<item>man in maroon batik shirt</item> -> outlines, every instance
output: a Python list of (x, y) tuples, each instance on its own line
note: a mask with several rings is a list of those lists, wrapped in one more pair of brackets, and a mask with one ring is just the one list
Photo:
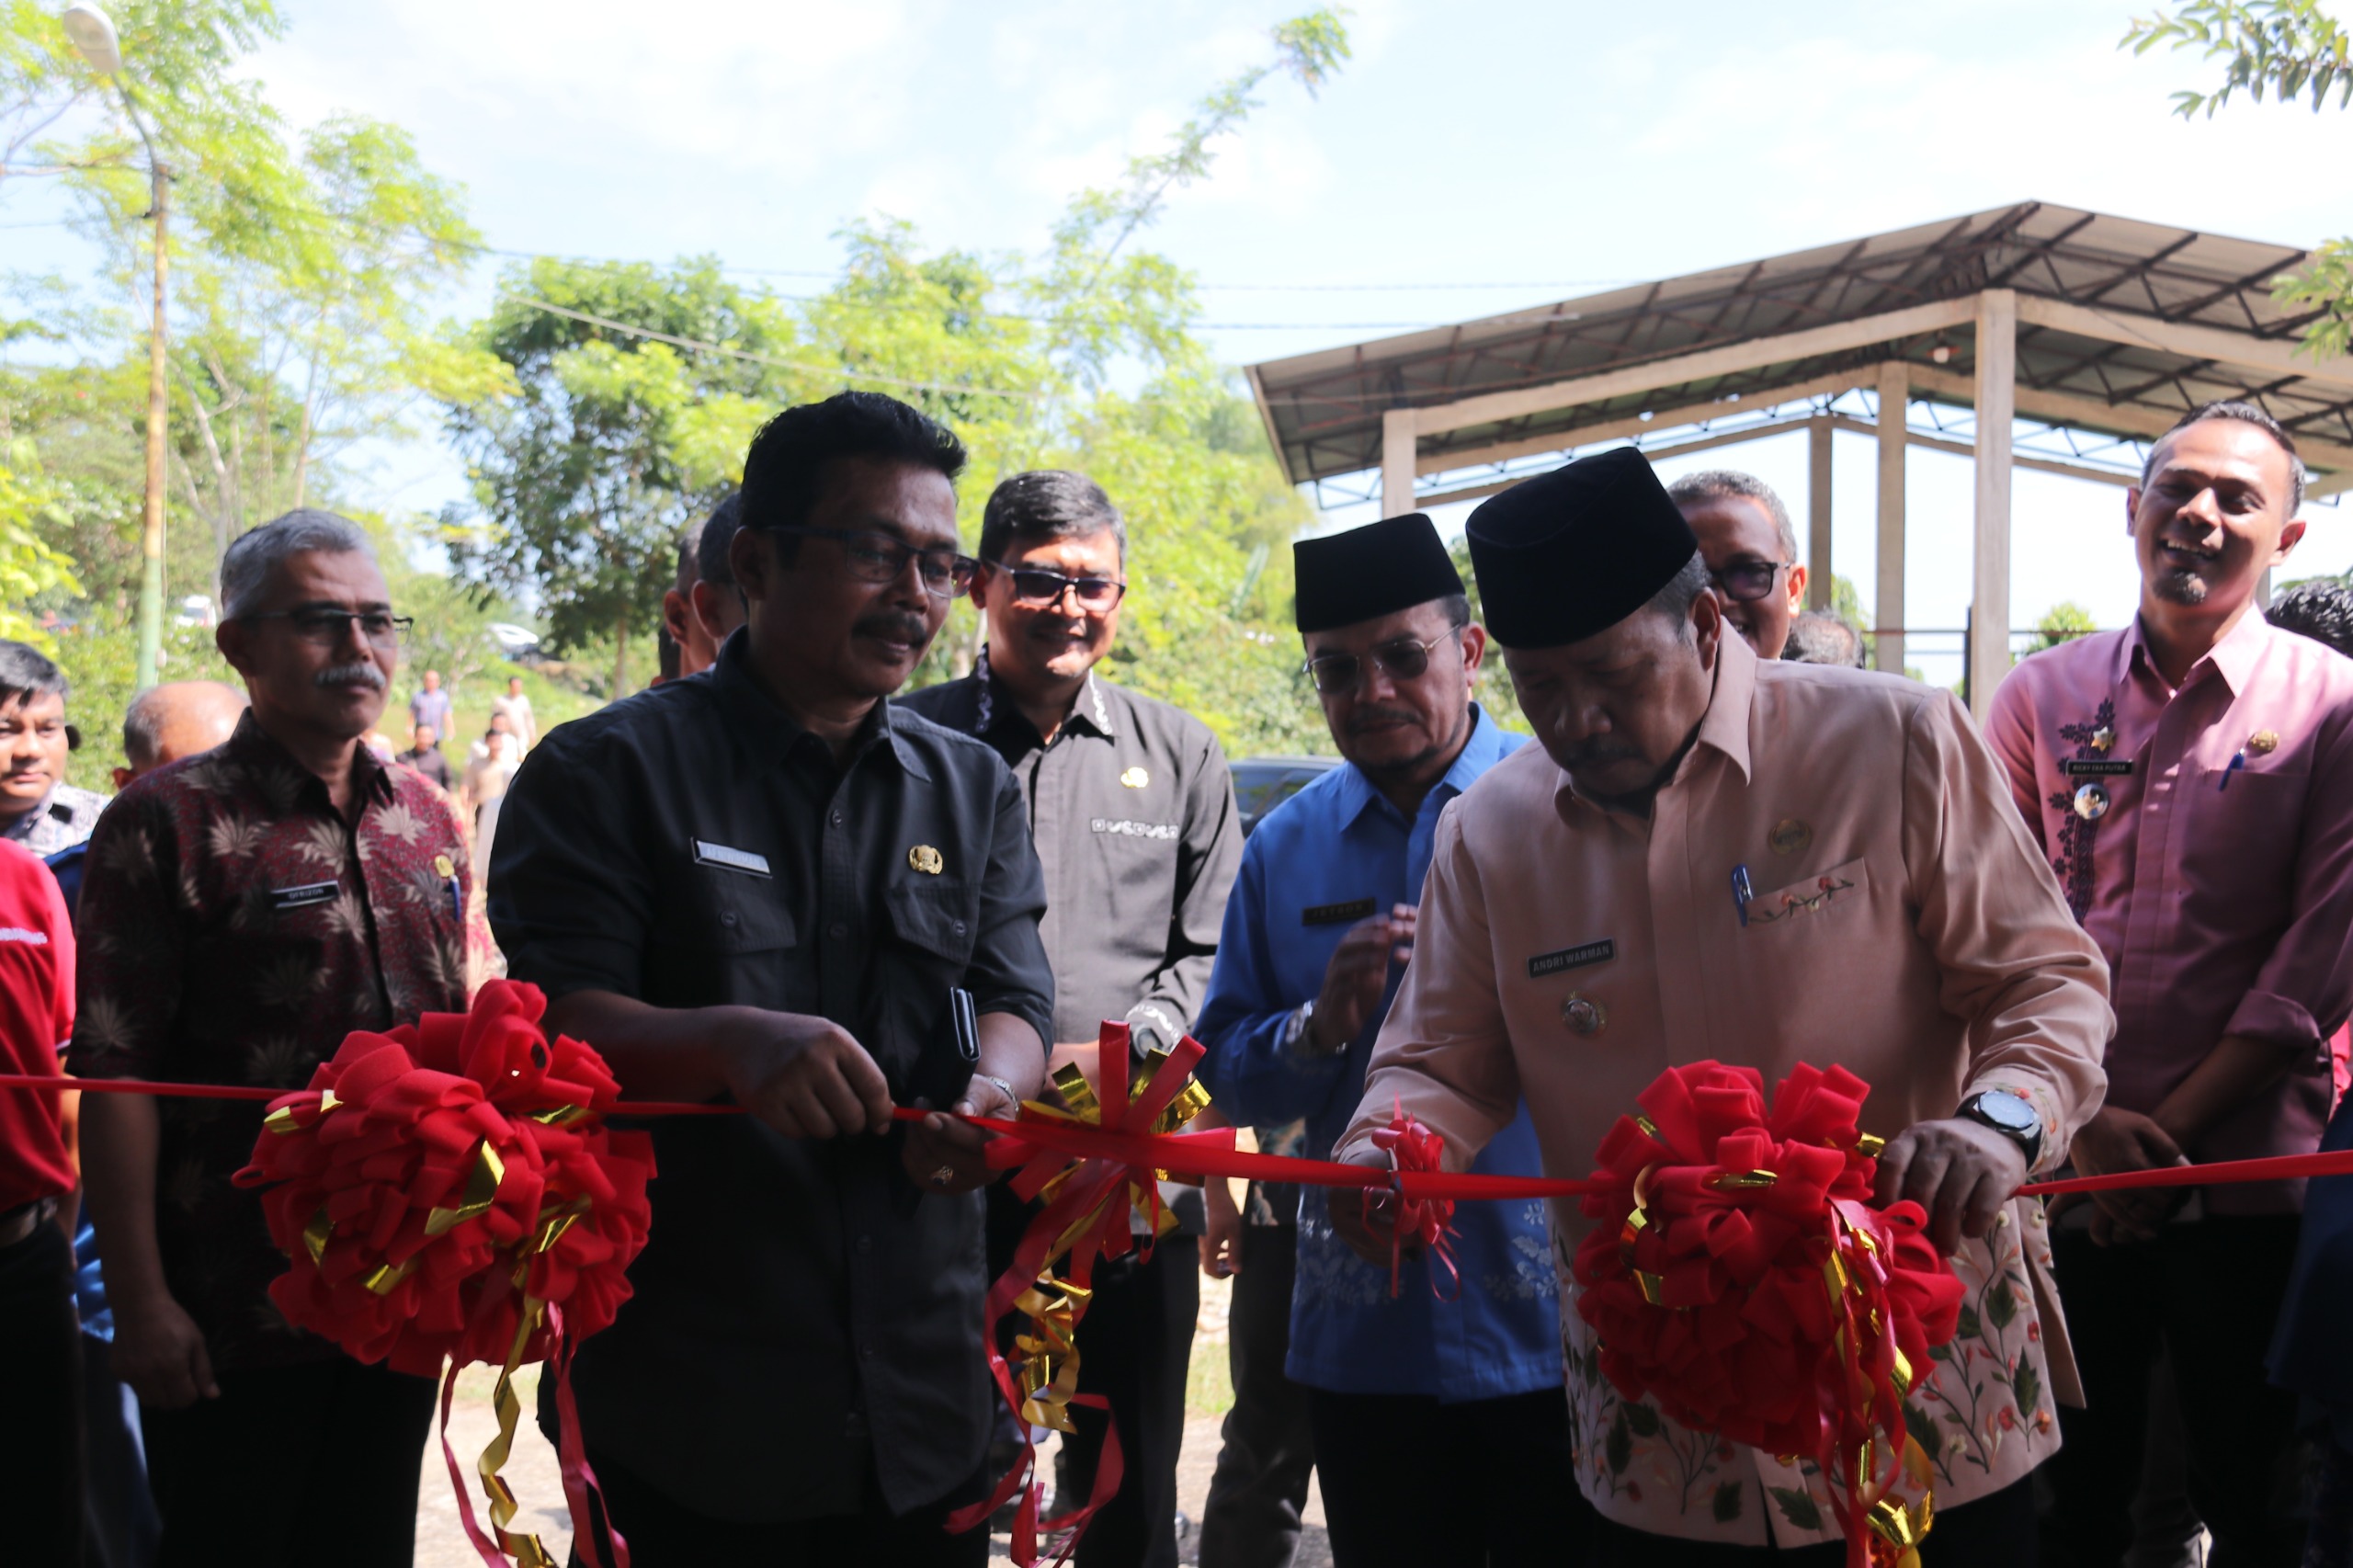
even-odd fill
[[(224, 555), (220, 648), (244, 680), (253, 704), (226, 744), (133, 780), (111, 804), (93, 838), (81, 900), (80, 1009), (69, 1063), (77, 1075), (300, 1087), (353, 1029), (377, 1030), (466, 1006), (471, 956), (469, 853), (447, 799), (410, 770), (380, 763), (358, 744), (381, 712), (403, 631), (364, 534), (341, 517), (304, 510), (245, 534)], [(115, 1371), (140, 1394), (152, 1478), (164, 1522), (161, 1564), (312, 1562), (329, 1540), (338, 1563), (410, 1564), (420, 1461), (432, 1403), (431, 1383), (351, 1361), (331, 1344), (290, 1328), (266, 1296), (283, 1267), (253, 1195), (231, 1187), (262, 1125), (258, 1104), (92, 1094), (83, 1103), (85, 1174), (116, 1315)]]

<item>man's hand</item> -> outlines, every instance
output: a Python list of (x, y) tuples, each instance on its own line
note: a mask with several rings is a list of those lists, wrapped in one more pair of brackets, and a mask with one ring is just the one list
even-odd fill
[(884, 1074), (861, 1045), (844, 1028), (823, 1017), (746, 1010), (722, 1056), (722, 1072), (728, 1090), (751, 1113), (790, 1138), (825, 1138), (886, 1131), (891, 1125), (892, 1101)]
[(1344, 1049), (1361, 1032), (1379, 1006), (1392, 963), (1404, 964), (1410, 957), (1416, 919), (1415, 906), (1399, 903), (1387, 915), (1371, 915), (1355, 925), (1343, 936), (1330, 961), (1309, 1027), (1309, 1035), (1317, 1051), (1327, 1055)]
[[(954, 1118), (975, 1115), (1010, 1120), (1018, 1115), (1018, 1108), (995, 1082), (975, 1075), (948, 1115), (936, 1111), (909, 1125), (902, 1152), (903, 1165), (915, 1184), (927, 1193), (953, 1195), (972, 1191), (993, 1180), (996, 1174), (986, 1165), (985, 1147), (992, 1134)], [(929, 1109), (927, 1102), (917, 1100), (917, 1107)]]
[[(1327, 1208), (1336, 1233), (1365, 1261), (1386, 1269), (1394, 1255), (1409, 1258), (1420, 1256), (1421, 1246), (1418, 1237), (1405, 1237), (1401, 1252), (1396, 1246), (1394, 1202), (1384, 1193), (1369, 1206), (1363, 1187), (1327, 1187)], [(1392, 1174), (1390, 1165), (1358, 1160), (1367, 1168), (1367, 1186), (1385, 1188)]]
[(142, 1403), (167, 1410), (182, 1409), (220, 1393), (201, 1332), (177, 1302), (166, 1294), (144, 1301), (114, 1301), (116, 1331), (111, 1354), (113, 1374), (134, 1391)]
[(1198, 1239), (1200, 1264), (1203, 1273), (1212, 1278), (1226, 1278), (1241, 1270), (1242, 1221), (1239, 1209), (1224, 1178), (1212, 1176), (1206, 1181), (1203, 1187), (1206, 1215), (1204, 1233)]
[(1948, 1257), (1958, 1251), (1962, 1236), (1984, 1237), (2005, 1203), (2028, 1176), (2028, 1164), (2023, 1151), (2008, 1138), (1973, 1120), (1959, 1118), (1917, 1123), (1889, 1142), (1878, 1161), (1877, 1200), (1882, 1205), (1907, 1199), (1918, 1203), (1927, 1211), (1929, 1239)]
[[(2071, 1141), (2070, 1158), (2080, 1174), (2091, 1175), (2183, 1165), (2190, 1162), (2175, 1139), (2154, 1118), (2107, 1105)], [(2187, 1188), (2151, 1187), (2087, 1195), (2099, 1210), (2091, 1230), (2094, 1242), (2104, 1246), (2119, 1241), (2155, 1241), (2158, 1224), (2183, 1200)]]

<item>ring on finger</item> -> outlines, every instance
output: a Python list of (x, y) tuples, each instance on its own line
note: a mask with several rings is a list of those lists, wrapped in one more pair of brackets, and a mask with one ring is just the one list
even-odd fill
[(931, 1173), (930, 1180), (935, 1187), (945, 1187), (950, 1185), (956, 1177), (956, 1171), (950, 1166), (943, 1165)]

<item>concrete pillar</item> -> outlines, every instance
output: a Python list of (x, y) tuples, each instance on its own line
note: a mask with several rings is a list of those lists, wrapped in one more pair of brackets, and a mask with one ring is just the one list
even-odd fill
[(1880, 364), (1878, 381), (1877, 512), (1876, 664), (1881, 671), (1901, 675), (1904, 668), (1906, 500), (1906, 415), (1909, 383), (1908, 369), (1904, 361), (1892, 359)]
[(1979, 295), (1976, 329), (1973, 589), (1969, 686), (1972, 712), (1982, 723), (1994, 692), (2010, 668), (2008, 636), (2011, 574), (2012, 428), (2015, 413), (2017, 300), (2011, 290), (1988, 290)]
[(1809, 504), (1807, 608), (1815, 611), (1832, 608), (1834, 596), (1832, 522), (1833, 515), (1833, 429), (1827, 418), (1816, 418), (1809, 424)]
[(1393, 409), (1384, 412), (1382, 426), (1382, 517), (1387, 517), (1409, 514), (1415, 509), (1414, 497), (1417, 445), (1412, 409)]

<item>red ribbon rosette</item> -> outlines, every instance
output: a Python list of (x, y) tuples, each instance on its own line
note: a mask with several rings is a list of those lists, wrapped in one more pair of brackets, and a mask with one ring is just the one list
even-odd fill
[[(1404, 1248), (1410, 1239), (1447, 1272), (1454, 1285), (1450, 1291), (1438, 1291), (1436, 1269), (1432, 1269), (1431, 1291), (1448, 1301), (1459, 1298), (1461, 1279), (1451, 1252), (1453, 1199), (1413, 1196), (1401, 1178), (1392, 1188), (1365, 1187), (1364, 1198), (1368, 1210), (1390, 1209), (1392, 1212), (1391, 1260), (1391, 1295), (1393, 1300), (1402, 1294), (1400, 1278)], [(1370, 1134), (1374, 1146), (1389, 1154), (1398, 1176), (1443, 1171), (1443, 1137), (1405, 1113), (1401, 1102), (1394, 1105), (1392, 1124)]]
[(1643, 1114), (1620, 1119), (1603, 1143), (1582, 1210), (1599, 1222), (1574, 1256), (1579, 1312), (1597, 1333), (1600, 1368), (1625, 1399), (1651, 1399), (1677, 1423), (1776, 1454), (1811, 1457), (1824, 1471), (1853, 1564), (1902, 1562), (1926, 1532), (1932, 1514), (1927, 1458), (1907, 1433), (1901, 1403), (1917, 1374), (1933, 1375), (1927, 1354), (1955, 1332), (1962, 1287), (1923, 1233), (1925, 1214), (1916, 1203), (1870, 1208), (1879, 1142), (1859, 1132), (1858, 1119), (1869, 1087), (1847, 1071), (1799, 1065), (1776, 1089), (1768, 1115), (1758, 1073), (1710, 1062), (1667, 1070), (1637, 1098)]
[[(516, 1505), (496, 1472), (520, 1409), (507, 1381), (517, 1367), (557, 1354), (560, 1371), (577, 1342), (607, 1326), (631, 1291), (625, 1270), (647, 1240), (653, 1154), (648, 1134), (606, 1128), (620, 1087), (591, 1047), (540, 1029), (546, 1001), (537, 987), (500, 980), (485, 985), (466, 1015), (432, 1014), (386, 1033), (353, 1032), (303, 1090), (272, 1100), (250, 1165), (235, 1175), (237, 1185), (259, 1187), (271, 1236), (291, 1262), (268, 1292), (289, 1322), (333, 1341), (358, 1359), (430, 1378), (476, 1361), (504, 1368), (495, 1397), (503, 1435), (480, 1464), (499, 1548), (527, 1564), (549, 1561), (536, 1538), (506, 1531)], [(487, 1562), (501, 1561), (478, 1528), (461, 1487), (459, 1501), (467, 1529)], [(568, 1494), (586, 1483), (585, 1460), (565, 1452)], [(575, 1520), (589, 1517), (574, 1495)]]

